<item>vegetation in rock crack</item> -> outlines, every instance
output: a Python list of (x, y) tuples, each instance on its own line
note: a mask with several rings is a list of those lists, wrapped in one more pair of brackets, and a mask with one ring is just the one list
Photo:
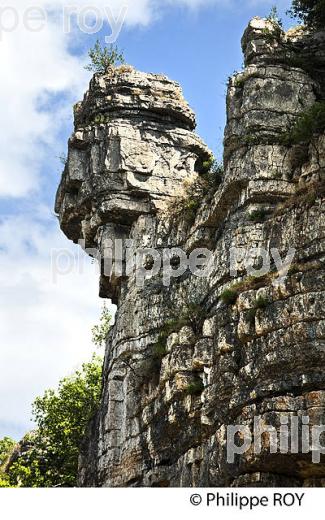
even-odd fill
[(175, 200), (172, 201), (168, 208), (169, 213), (174, 216), (174, 218), (184, 219), (189, 224), (193, 224), (199, 208), (204, 199), (211, 197), (223, 180), (224, 170), (223, 165), (217, 161), (213, 156), (211, 158), (203, 162), (199, 170), (199, 176), (193, 181), (185, 180), (183, 184), (183, 192), (182, 196), (178, 198), (177, 204), (175, 204)]
[[(277, 273), (272, 271), (268, 273), (258, 276), (251, 275), (246, 277), (241, 281), (235, 283), (226, 289), (221, 293), (219, 297), (221, 301), (227, 305), (234, 305), (236, 302), (239, 295), (244, 292), (250, 290), (256, 290), (268, 285), (275, 277)], [(267, 299), (261, 296), (259, 297), (255, 303), (255, 309), (264, 308), (270, 303)]]
[(248, 322), (254, 322), (256, 317), (257, 309), (254, 307), (250, 309), (245, 313), (245, 317)]
[(256, 222), (254, 223), (262, 222), (266, 219), (267, 213), (267, 211), (263, 208), (255, 210), (251, 212), (250, 212), (248, 217), (251, 222)]
[(204, 389), (204, 385), (202, 381), (198, 376), (197, 378), (190, 383), (188, 385), (185, 390), (188, 395), (196, 396), (201, 394)]
[(221, 293), (220, 297), (221, 301), (227, 305), (231, 305), (235, 304), (238, 296), (238, 292), (237, 290), (233, 288), (228, 288), (230, 289), (226, 289)]
[(252, 322), (255, 318), (258, 310), (265, 310), (271, 302), (270, 301), (267, 297), (260, 295), (255, 301), (254, 306), (246, 312), (246, 318), (247, 320)]
[(260, 295), (255, 301), (253, 307), (246, 312), (246, 319), (251, 322), (254, 321), (258, 310), (265, 310), (271, 302), (270, 301), (267, 297)]
[(214, 188), (219, 186), (223, 179), (224, 173), (224, 169), (223, 164), (216, 159), (213, 155), (209, 160), (203, 162), (202, 167), (200, 173), (202, 177), (206, 183), (210, 188)]
[(91, 61), (85, 68), (86, 70), (97, 73), (105, 73), (109, 67), (117, 66), (117, 65), (125, 63), (123, 52), (118, 49), (118, 47), (111, 44), (109, 47), (105, 46), (101, 46), (100, 40), (97, 40), (93, 48), (89, 50), (88, 54)]
[(306, 183), (305, 185), (299, 187), (295, 193), (290, 196), (283, 202), (277, 205), (274, 211), (274, 217), (282, 214), (286, 211), (290, 209), (299, 208), (306, 208), (310, 207), (315, 204), (316, 200), (321, 198), (325, 196), (325, 182), (322, 178), (322, 180), (313, 182)]
[(291, 9), (287, 12), (293, 17), (302, 20), (304, 24), (308, 27), (312, 29), (325, 29), (325, 0), (293, 0)]
[(283, 134), (281, 139), (282, 143), (288, 145), (299, 144), (305, 142), (310, 142), (313, 136), (325, 132), (325, 101), (317, 101), (310, 107), (303, 112), (297, 119), (292, 128)]
[(256, 299), (255, 304), (255, 308), (258, 309), (265, 309), (270, 303), (269, 299), (267, 297), (263, 296), (260, 296)]
[(68, 159), (66, 154), (62, 153), (57, 157), (57, 158), (64, 167), (66, 166), (67, 162)]
[(187, 326), (191, 328), (194, 334), (199, 335), (202, 331), (203, 324), (206, 317), (206, 311), (202, 302), (198, 299), (183, 292), (180, 296), (180, 301), (171, 318), (165, 321), (161, 328), (158, 338), (152, 349), (152, 368), (160, 371), (161, 362), (163, 358), (167, 353), (167, 341), (169, 336), (173, 333), (179, 332), (182, 328)]

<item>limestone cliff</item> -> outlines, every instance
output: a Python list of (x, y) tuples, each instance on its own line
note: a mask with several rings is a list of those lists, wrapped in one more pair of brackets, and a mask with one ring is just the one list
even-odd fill
[[(300, 143), (287, 132), (306, 111), (325, 98), (325, 33), (307, 35), (298, 30), (285, 34), (271, 22), (255, 18), (250, 23), (242, 40), (246, 68), (230, 80), (227, 99), (227, 124), (225, 132), (224, 172), (221, 183), (205, 188), (206, 164), (212, 154), (194, 131), (196, 121), (177, 84), (160, 75), (144, 74), (127, 67), (108, 70), (106, 74), (96, 74), (83, 101), (75, 107), (75, 130), (69, 142), (68, 161), (59, 187), (56, 206), (64, 233), (75, 242), (83, 237), (86, 246), (104, 254), (108, 240), (122, 240), (125, 267), (126, 248), (131, 256), (138, 248), (152, 248), (161, 253), (166, 248), (181, 248), (188, 255), (198, 247), (212, 251), (213, 263), (208, 276), (200, 277), (188, 270), (165, 286), (161, 272), (137, 284), (137, 269), (107, 272), (102, 264), (100, 294), (117, 304), (116, 322), (107, 339), (101, 406), (91, 425), (80, 456), (80, 486), (238, 486), (323, 485), (325, 477), (325, 461), (313, 465), (310, 453), (271, 453), (264, 441), (260, 454), (251, 449), (227, 463), (226, 434), (228, 425), (245, 425), (253, 429), (255, 416), (279, 430), (281, 416), (309, 417), (310, 425), (325, 422), (324, 205), (325, 134), (318, 132)], [(287, 277), (281, 277), (271, 262), (271, 272), (258, 277), (247, 276), (243, 259), (236, 257), (236, 275), (230, 273), (232, 248), (276, 250), (283, 259), (291, 248), (296, 252)], [(184, 200), (194, 194), (201, 178), (200, 205), (184, 204)], [(145, 258), (145, 267), (150, 269), (150, 258)]]

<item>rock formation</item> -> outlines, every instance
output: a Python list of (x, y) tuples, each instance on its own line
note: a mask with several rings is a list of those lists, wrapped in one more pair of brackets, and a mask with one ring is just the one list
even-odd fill
[[(242, 39), (246, 68), (230, 80), (227, 99), (227, 124), (225, 132), (224, 171), (222, 182), (213, 188), (205, 179), (211, 153), (194, 131), (196, 118), (182, 96), (180, 86), (161, 75), (145, 74), (124, 66), (94, 76), (83, 101), (75, 107), (75, 130), (70, 140), (68, 160), (58, 192), (56, 206), (63, 232), (75, 242), (83, 238), (86, 247), (104, 254), (111, 244), (122, 244), (123, 268), (106, 270), (103, 262), (99, 293), (117, 304), (116, 322), (108, 335), (103, 376), (103, 391), (100, 409), (91, 424), (80, 455), (80, 486), (311, 486), (325, 484), (324, 458), (316, 465), (309, 452), (269, 453), (267, 434), (258, 453), (253, 447), (227, 461), (227, 426), (243, 425), (253, 431), (256, 418), (280, 431), (282, 417), (309, 418), (309, 426), (325, 424), (324, 209), (325, 134), (317, 132), (306, 143), (288, 139), (288, 132), (303, 113), (325, 98), (325, 33), (306, 34), (298, 30), (284, 34), (276, 24), (256, 18), (251, 21)], [(214, 258), (207, 277), (192, 273), (189, 269), (166, 285), (161, 271), (138, 284), (137, 275), (152, 266), (150, 254), (144, 257), (144, 265), (125, 270), (126, 256), (149, 247), (161, 253), (168, 248), (181, 248), (187, 255), (201, 247), (210, 250)], [(258, 277), (248, 276), (244, 259), (236, 255), (235, 274), (230, 271), (233, 248), (243, 251), (256, 250), (276, 251), (283, 260), (291, 248), (296, 254), (286, 277), (277, 272), (272, 255), (271, 271)], [(202, 180), (200, 207), (186, 203)], [(169, 259), (173, 269), (178, 270), (177, 258)], [(260, 268), (258, 254), (251, 265)]]

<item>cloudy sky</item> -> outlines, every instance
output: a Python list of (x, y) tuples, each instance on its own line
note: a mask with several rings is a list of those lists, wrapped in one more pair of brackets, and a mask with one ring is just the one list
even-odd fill
[[(99, 37), (102, 41), (112, 33), (112, 25), (106, 21), (102, 27), (97, 18), (99, 34), (88, 34), (81, 30), (84, 24), (94, 28), (96, 19), (83, 16), (87, 7), (95, 7), (114, 16), (113, 32), (117, 30), (123, 17), (124, 21), (117, 43), (124, 50), (127, 61), (141, 70), (166, 74), (182, 83), (185, 96), (198, 115), (198, 131), (218, 157), (222, 155), (222, 137), (225, 113), (225, 94), (227, 77), (242, 66), (240, 38), (249, 19), (255, 15), (266, 16), (275, 0), (102, 0), (50, 1), (0, 0), (0, 107), (1, 121), (0, 148), (0, 436), (10, 435), (18, 439), (31, 427), (30, 418), (31, 404), (34, 398), (90, 357), (94, 348), (91, 343), (91, 328), (98, 320), (102, 303), (98, 297), (98, 277), (94, 267), (88, 259), (82, 258), (82, 269), (76, 269), (68, 275), (54, 278), (51, 268), (52, 250), (66, 249), (77, 256), (77, 250), (60, 232), (53, 208), (55, 192), (60, 178), (62, 166), (58, 157), (65, 153), (67, 139), (72, 129), (72, 105), (80, 99), (88, 84), (91, 75), (83, 68), (87, 61), (87, 51)], [(26, 9), (38, 5), (47, 9), (47, 22), (43, 23), (42, 19), (26, 22)], [(79, 16), (63, 17), (63, 9), (66, 4), (72, 5)], [(291, 0), (278, 0), (279, 12), (286, 21), (285, 12)], [(15, 11), (4, 7), (15, 5)]]

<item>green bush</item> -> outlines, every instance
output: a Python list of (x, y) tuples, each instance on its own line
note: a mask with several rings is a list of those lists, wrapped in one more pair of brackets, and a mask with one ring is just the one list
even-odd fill
[(109, 47), (102, 47), (99, 40), (97, 40), (94, 47), (90, 49), (88, 54), (91, 61), (85, 68), (86, 70), (97, 73), (105, 73), (109, 67), (116, 66), (116, 65), (125, 63), (124, 56), (122, 52), (116, 46), (112, 45)]
[(263, 222), (265, 219), (267, 215), (267, 214), (266, 210), (262, 208), (262, 209), (255, 210), (250, 213), (248, 218), (249, 218), (250, 221), (255, 222)]
[(181, 324), (179, 320), (174, 319), (170, 319), (165, 322), (162, 326), (157, 340), (152, 349), (154, 365), (160, 368), (161, 361), (163, 357), (167, 354), (167, 342), (168, 336), (172, 333), (177, 331), (181, 328)]
[(224, 304), (225, 303), (227, 305), (232, 305), (236, 303), (238, 297), (238, 293), (237, 289), (233, 288), (228, 288), (230, 289), (226, 289), (221, 293), (220, 298)]
[(105, 346), (106, 341), (109, 330), (110, 330), (112, 317), (105, 304), (104, 304), (102, 308), (99, 325), (95, 325), (92, 329), (92, 341), (96, 346), (100, 348)]
[(167, 353), (166, 345), (166, 341), (165, 338), (160, 337), (158, 340), (154, 345), (153, 350), (153, 355), (155, 359), (162, 359)]
[(213, 156), (208, 160), (204, 161), (202, 164), (202, 169), (200, 173), (204, 174), (209, 172), (212, 167), (213, 167), (214, 162), (214, 158)]
[(184, 305), (183, 309), (180, 315), (183, 326), (187, 325), (191, 327), (195, 334), (199, 335), (202, 331), (203, 324), (206, 317), (206, 311), (202, 303), (198, 303), (194, 301), (187, 301)]
[(33, 406), (33, 416), (38, 429), (26, 435), (18, 445), (17, 453), (13, 454), (6, 469), (6, 474), (11, 487), (73, 487), (77, 485), (78, 460), (80, 448), (90, 420), (94, 415), (98, 408), (101, 392), (102, 366), (102, 359), (94, 355), (91, 361), (82, 365), (82, 369), (61, 381), (57, 390), (51, 389), (45, 392), (44, 396), (36, 399)]
[(268, 21), (281, 27), (282, 29), (283, 24), (281, 19), (279, 17), (278, 11), (276, 6), (272, 6), (271, 10), (269, 14), (266, 18)]
[(266, 20), (272, 24), (272, 29), (266, 28), (262, 31), (265, 38), (272, 43), (275, 41), (279, 41), (280, 40), (283, 33), (283, 24), (281, 19), (279, 18), (276, 5), (271, 8), (270, 14), (266, 17)]
[(13, 451), (17, 443), (12, 439), (8, 437), (4, 437), (4, 438), (0, 440), (0, 488), (11, 487), (10, 484), (9, 476), (6, 472), (6, 466)]
[(222, 181), (223, 177), (223, 165), (219, 163), (212, 157), (200, 164), (196, 167), (199, 174), (198, 178), (191, 182), (187, 180), (183, 183), (184, 191), (175, 204), (175, 199), (172, 200), (168, 206), (169, 215), (174, 217), (174, 219), (181, 218), (190, 226), (194, 223), (198, 210), (203, 200), (207, 200), (207, 198), (211, 198), (215, 191)]
[(214, 158), (209, 161), (209, 168), (203, 173), (202, 177), (207, 186), (207, 191), (213, 190), (220, 185), (223, 179), (224, 175), (224, 169), (223, 164)]
[(0, 471), (6, 463), (13, 449), (16, 445), (18, 443), (12, 439), (8, 437), (4, 437), (4, 438), (0, 440)]
[(241, 76), (236, 76), (234, 81), (237, 88), (243, 88), (246, 82), (246, 76), (245, 78), (242, 74)]
[(192, 396), (196, 396), (201, 394), (204, 389), (204, 385), (201, 379), (199, 378), (197, 378), (187, 386), (186, 391), (187, 394)]
[(299, 117), (291, 129), (282, 136), (282, 142), (287, 145), (298, 144), (305, 142), (309, 142), (315, 134), (320, 134), (325, 131), (325, 101), (318, 101), (303, 113)]
[(255, 309), (265, 309), (270, 303), (268, 298), (261, 296), (259, 296), (256, 300), (255, 305)]
[(313, 29), (321, 29), (325, 28), (325, 0), (293, 0), (291, 9), (287, 12), (293, 17), (302, 20), (305, 25)]

